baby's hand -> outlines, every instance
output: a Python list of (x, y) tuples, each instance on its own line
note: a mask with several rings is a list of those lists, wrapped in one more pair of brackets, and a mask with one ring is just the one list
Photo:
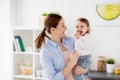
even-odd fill
[(76, 34), (74, 35), (76, 39), (79, 39), (79, 37), (78, 33), (74, 33)]
[(67, 35), (62, 36), (65, 37), (67, 37)]

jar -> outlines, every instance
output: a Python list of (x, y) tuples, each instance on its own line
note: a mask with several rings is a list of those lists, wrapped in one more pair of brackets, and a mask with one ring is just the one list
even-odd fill
[(120, 68), (115, 68), (115, 74), (120, 74)]
[(120, 63), (115, 69), (114, 73), (116, 74), (120, 74)]
[(105, 71), (105, 64), (106, 66), (105, 61), (105, 57), (103, 56), (98, 56), (98, 71)]

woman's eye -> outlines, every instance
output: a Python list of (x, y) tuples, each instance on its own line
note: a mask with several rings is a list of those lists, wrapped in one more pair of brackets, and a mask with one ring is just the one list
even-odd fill
[(64, 27), (65, 27), (65, 25), (61, 26)]

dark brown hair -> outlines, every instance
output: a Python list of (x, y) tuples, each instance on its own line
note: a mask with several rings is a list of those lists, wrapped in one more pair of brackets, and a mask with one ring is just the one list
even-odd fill
[(90, 26), (89, 21), (85, 18), (80, 18), (76, 20), (79, 21), (84, 22), (87, 26), (88, 28), (89, 26), (89, 31), (85, 32), (88, 33), (90, 33)]
[(35, 46), (36, 48), (40, 48), (41, 47), (43, 42), (45, 42), (45, 37), (49, 38), (50, 39), (46, 34), (45, 32), (48, 31), (46, 32), (51, 33), (50, 29), (53, 27), (53, 28), (57, 28), (55, 27), (59, 24), (58, 23), (62, 18), (63, 17), (57, 14), (51, 13), (50, 15), (49, 13), (45, 19), (44, 24), (44, 28), (40, 34), (38, 36), (35, 41)]

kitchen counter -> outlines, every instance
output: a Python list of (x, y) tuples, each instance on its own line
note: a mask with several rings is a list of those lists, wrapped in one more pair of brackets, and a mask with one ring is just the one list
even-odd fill
[(88, 76), (90, 79), (95, 80), (120, 80), (120, 74), (109, 73), (105, 72), (100, 72), (92, 70), (91, 70)]

